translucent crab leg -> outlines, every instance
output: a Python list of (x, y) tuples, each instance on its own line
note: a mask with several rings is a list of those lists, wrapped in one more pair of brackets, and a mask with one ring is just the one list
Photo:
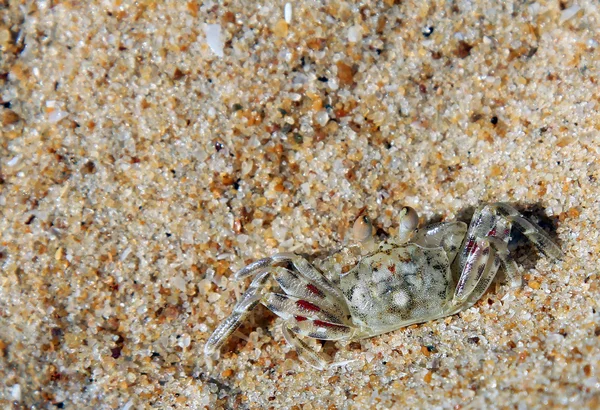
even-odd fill
[(506, 277), (510, 283), (511, 287), (520, 287), (522, 283), (522, 276), (515, 261), (511, 258), (510, 258), (507, 244), (503, 241), (493, 237), (489, 237), (485, 238), (490, 242), (490, 244), (493, 248), (498, 259), (497, 260), (501, 262), (505, 270)]
[(418, 230), (411, 241), (425, 247), (443, 247), (448, 256), (449, 261), (453, 261), (458, 253), (467, 231), (467, 225), (463, 222), (456, 221), (458, 222), (447, 222), (435, 224), (429, 226)]
[(288, 319), (287, 323), (292, 331), (297, 334), (308, 337), (321, 340), (348, 340), (354, 335), (355, 328), (348, 326), (335, 324), (318, 320), (313, 320), (306, 317), (296, 315), (292, 318)]
[(205, 355), (211, 355), (220, 349), (229, 336), (235, 331), (246, 318), (254, 307), (261, 301), (261, 296), (260, 291), (264, 286), (268, 278), (269, 272), (267, 271), (261, 273), (255, 278), (234, 308), (233, 312), (222, 322), (219, 325), (211, 335), (205, 344), (204, 351)]
[(314, 284), (318, 285), (332, 295), (341, 302), (344, 300), (343, 296), (340, 290), (306, 260), (302, 257), (293, 253), (280, 253), (254, 262), (238, 271), (234, 276), (237, 280), (253, 274), (260, 272), (269, 267), (279, 263), (290, 262), (300, 275), (304, 277)]
[[(347, 330), (350, 316), (345, 300), (338, 289), (318, 271), (314, 268), (303, 258), (292, 253), (285, 253), (262, 259), (249, 265), (236, 273), (236, 277), (245, 277), (253, 274), (257, 275), (234, 308), (233, 313), (219, 325), (207, 341), (205, 347), (205, 354), (210, 355), (218, 350), (258, 303), (262, 303), (273, 312), (286, 319), (297, 317), (306, 320), (313, 320), (322, 327), (344, 326)], [(261, 291), (271, 273), (285, 292), (291, 296), (274, 293), (262, 295)], [(272, 265), (291, 261), (295, 271)]]
[(329, 360), (322, 354), (315, 351), (303, 341), (296, 336), (289, 328), (287, 323), (284, 323), (282, 330), (285, 339), (287, 343), (294, 347), (300, 358), (316, 369), (323, 370), (328, 366)]
[(543, 253), (548, 256), (555, 259), (561, 259), (565, 255), (562, 251), (543, 230), (543, 229), (534, 223), (526, 219), (515, 209), (509, 205), (501, 203), (497, 203), (490, 206), (500, 215), (517, 226), (530, 241)]
[[(480, 299), (485, 292), (492, 281), (501, 263), (504, 267), (507, 278), (512, 287), (521, 287), (522, 277), (515, 262), (509, 256), (509, 252), (506, 242), (494, 237), (488, 236), (477, 241), (475, 246), (465, 265), (465, 269), (462, 273), (454, 298), (454, 303), (460, 305), (461, 309)], [(488, 254), (486, 259), (478, 255), (486, 253), (486, 246), (489, 246)], [(477, 264), (477, 269), (481, 274), (473, 274), (473, 266)], [(472, 261), (478, 259), (476, 263)], [(466, 272), (470, 269), (469, 273)]]
[(263, 302), (267, 308), (282, 318), (287, 319), (294, 317), (301, 317), (339, 325), (346, 325), (345, 318), (338, 312), (329, 311), (320, 306), (299, 298), (277, 293), (270, 293), (265, 297)]
[[(477, 288), (480, 281), (484, 278), (486, 273), (490, 272), (491, 264), (487, 262), (494, 259), (494, 252), (487, 238), (481, 238), (476, 240), (474, 246), (467, 257), (456, 287), (453, 300), (453, 304), (462, 304), (473, 292)], [(493, 270), (493, 272), (490, 276), (489, 283), (497, 271)]]
[(269, 257), (258, 260), (246, 266), (238, 271), (233, 275), (236, 280), (242, 279), (253, 274), (255, 274), (265, 268), (279, 263), (291, 261), (294, 257), (298, 256), (293, 253), (279, 253)]
[(512, 216), (507, 218), (523, 231), (523, 234), (543, 253), (551, 258), (559, 260), (563, 258), (564, 254), (560, 248), (551, 240), (543, 230), (531, 222), (520, 216)]
[(327, 310), (335, 312), (344, 320), (347, 317), (351, 317), (345, 301), (340, 301), (339, 298), (317, 282), (313, 282), (297, 273), (282, 267), (274, 267), (272, 270), (275, 279), (287, 295), (293, 296), (303, 300), (317, 305)]

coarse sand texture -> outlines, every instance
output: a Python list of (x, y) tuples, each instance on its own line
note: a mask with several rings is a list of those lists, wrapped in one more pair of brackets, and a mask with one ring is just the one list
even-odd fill
[[(600, 409), (600, 234), (600, 4), (593, 0), (563, 1), (257, 1), (143, 0), (57, 1), (4, 0), (0, 2), (0, 407), (8, 409), (135, 409), (150, 408), (265, 409), (509, 409)], [(205, 342), (220, 322), (229, 315), (250, 280), (234, 281), (232, 273), (253, 261), (280, 252), (297, 252), (314, 261), (350, 243), (353, 224), (358, 215), (369, 215), (380, 240), (397, 234), (402, 205), (416, 209), (423, 224), (469, 218), (473, 208), (484, 202), (507, 202), (543, 227), (566, 254), (561, 262), (547, 258), (516, 234), (510, 247), (524, 278), (522, 288), (513, 289), (500, 277), (474, 306), (458, 314), (356, 342), (305, 342), (343, 365), (319, 371), (307, 366), (284, 341), (280, 319), (260, 305), (212, 359), (203, 354)]]

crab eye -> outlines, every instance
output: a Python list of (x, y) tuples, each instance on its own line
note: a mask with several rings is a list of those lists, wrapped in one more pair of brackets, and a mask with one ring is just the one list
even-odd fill
[(405, 232), (412, 231), (417, 228), (419, 222), (419, 218), (417, 212), (413, 208), (409, 207), (404, 207), (401, 213), (400, 225), (400, 229)]
[(353, 238), (359, 242), (363, 242), (369, 239), (372, 235), (372, 225), (371, 221), (369, 217), (365, 215), (361, 215), (355, 220), (352, 230)]

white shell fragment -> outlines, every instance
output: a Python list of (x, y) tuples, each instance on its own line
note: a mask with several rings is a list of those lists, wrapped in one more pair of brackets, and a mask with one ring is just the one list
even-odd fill
[(48, 121), (51, 123), (56, 123), (60, 121), (68, 116), (68, 112), (60, 110), (55, 110), (50, 113), (48, 117)]
[(293, 17), (292, 6), (289, 2), (285, 4), (284, 9), (284, 18), (287, 24), (290, 24), (292, 20)]
[(574, 17), (579, 11), (581, 7), (577, 5), (572, 5), (572, 6), (562, 11), (560, 16), (559, 23), (562, 24), (567, 21)]
[(207, 43), (211, 49), (214, 54), (219, 57), (223, 57), (224, 55), (223, 49), (224, 45), (221, 32), (221, 26), (218, 24), (206, 24), (204, 27), (205, 34)]
[(17, 164), (21, 157), (21, 155), (17, 155), (10, 160), (6, 162), (6, 166), (8, 167), (12, 167), (16, 165)]
[(11, 392), (11, 396), (14, 401), (21, 401), (22, 396), (20, 384), (14, 384), (12, 387)]

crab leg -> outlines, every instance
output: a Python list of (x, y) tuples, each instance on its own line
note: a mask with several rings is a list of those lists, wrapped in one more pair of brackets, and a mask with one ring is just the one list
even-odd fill
[(307, 261), (302, 257), (293, 253), (281, 253), (254, 262), (238, 271), (234, 276), (237, 280), (264, 270), (276, 264), (288, 262), (292, 264), (294, 268), (299, 274), (328, 292), (333, 295), (340, 301), (344, 300), (340, 290), (334, 285), (322, 274)]
[(511, 228), (511, 223), (495, 205), (486, 205), (476, 211), (467, 232), (467, 236), (463, 251), (456, 260), (454, 266), (459, 275), (452, 303), (458, 308), (462, 309), (478, 300), (485, 291), (495, 276), (501, 262), (507, 267), (508, 276), (512, 283), (516, 282), (518, 274), (509, 261), (507, 245)]
[(270, 310), (282, 318), (287, 319), (296, 316), (304, 317), (313, 320), (318, 320), (329, 323), (343, 325), (345, 324), (344, 317), (338, 314), (341, 312), (336, 312), (328, 311), (321, 307), (305, 300), (291, 296), (277, 293), (270, 293), (265, 296), (262, 302)]
[(325, 355), (315, 351), (303, 341), (296, 336), (290, 329), (288, 324), (285, 322), (282, 328), (283, 335), (287, 343), (294, 347), (299, 357), (305, 361), (311, 366), (320, 370), (324, 370), (327, 366), (329, 362)]
[[(478, 286), (483, 278), (483, 284), (487, 283), (486, 288), (492, 280), (497, 270), (492, 270), (492, 275), (487, 275), (490, 271), (491, 264), (488, 262), (494, 259), (494, 252), (487, 238), (479, 238), (475, 243), (466, 259), (463, 269), (460, 274), (459, 280), (454, 293), (453, 304), (458, 305), (462, 305), (471, 295)], [(490, 276), (488, 279), (486, 276)]]
[(280, 267), (274, 267), (273, 272), (275, 279), (287, 295), (293, 296), (303, 300), (317, 305), (325, 309), (336, 312), (342, 318), (351, 316), (344, 300), (340, 300), (337, 296), (333, 294), (326, 288), (320, 284), (290, 270)]
[(235, 331), (246, 318), (254, 307), (261, 301), (261, 297), (260, 290), (264, 287), (267, 280), (269, 272), (265, 271), (258, 275), (252, 282), (235, 307), (231, 315), (221, 322), (206, 342), (204, 350), (205, 355), (211, 355), (217, 351), (231, 334)]
[(564, 256), (562, 251), (547, 235), (543, 230), (531, 222), (520, 216), (506, 217), (524, 232), (523, 233), (538, 249), (546, 255), (554, 259), (560, 259)]
[(238, 280), (257, 273), (265, 269), (278, 263), (289, 262), (297, 256), (293, 253), (278, 253), (266, 258), (261, 259), (254, 262), (246, 266), (238, 271), (234, 274), (234, 278)]
[(494, 260), (496, 265), (499, 261), (503, 265), (507, 279), (512, 287), (520, 287), (522, 283), (522, 277), (521, 273), (518, 268), (516, 262), (509, 256), (509, 252), (507, 244), (505, 242), (494, 237), (487, 237), (487, 239), (494, 250), (496, 255), (498, 259)]
[(523, 217), (519, 212), (508, 204), (500, 203), (490, 204), (489, 206), (492, 211), (500, 217), (517, 226), (530, 241), (544, 254), (554, 259), (561, 259), (564, 255), (562, 251), (544, 231), (541, 227)]
[(413, 242), (425, 247), (443, 247), (448, 256), (448, 260), (452, 262), (455, 258), (459, 251), (460, 246), (467, 231), (467, 225), (463, 222), (445, 222), (443, 223), (435, 224), (418, 230), (413, 237)]
[[(205, 346), (205, 354), (210, 355), (218, 350), (226, 340), (237, 328), (259, 302), (284, 319), (299, 322), (308, 322), (294, 328), (299, 332), (307, 334), (311, 333), (323, 335), (327, 338), (350, 333), (350, 313), (341, 293), (332, 283), (300, 256), (290, 253), (285, 253), (262, 259), (249, 265), (236, 273), (236, 277), (245, 277), (253, 274), (257, 274), (248, 289), (234, 308), (232, 314), (221, 323), (209, 338)], [(286, 294), (270, 293), (265, 295), (261, 294), (269, 275), (273, 275)], [(292, 271), (272, 264), (290, 262), (295, 270)]]

